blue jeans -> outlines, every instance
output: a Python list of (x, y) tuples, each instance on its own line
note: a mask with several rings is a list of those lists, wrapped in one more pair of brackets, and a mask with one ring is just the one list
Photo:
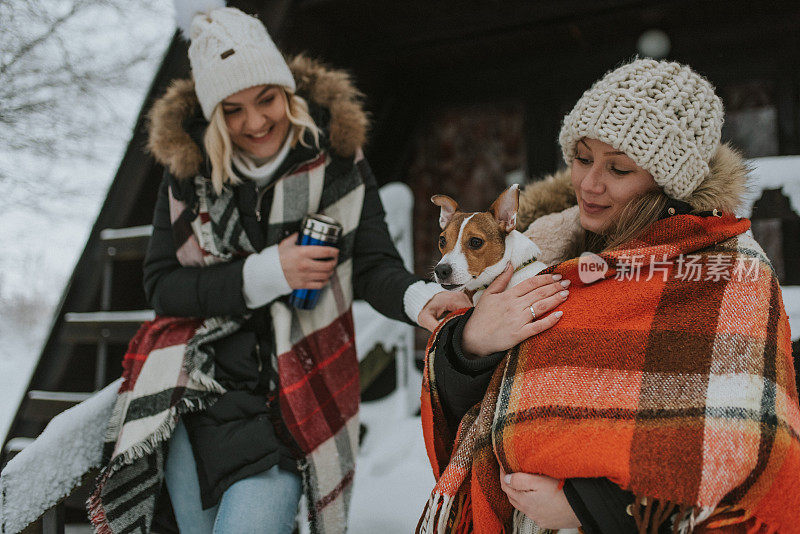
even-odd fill
[(298, 475), (281, 470), (276, 465), (268, 470), (236, 482), (227, 489), (216, 506), (203, 510), (201, 505), (200, 490), (194, 456), (185, 426), (179, 421), (170, 439), (168, 455), (165, 464), (165, 478), (180, 532), (190, 534), (286, 534), (293, 531), (298, 505), (301, 495), (301, 481)]

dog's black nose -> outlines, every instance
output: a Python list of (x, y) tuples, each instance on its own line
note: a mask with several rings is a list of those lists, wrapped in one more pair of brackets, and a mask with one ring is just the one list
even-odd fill
[(448, 264), (440, 264), (435, 267), (434, 272), (438, 280), (441, 281), (445, 280), (451, 276), (452, 272), (452, 267)]

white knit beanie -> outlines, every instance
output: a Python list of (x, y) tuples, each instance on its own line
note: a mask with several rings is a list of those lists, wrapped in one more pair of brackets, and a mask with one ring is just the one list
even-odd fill
[[(195, 83), (195, 90), (204, 115), (208, 120), (219, 102), (238, 91), (259, 85), (280, 85), (292, 92), (296, 90), (295, 81), (287, 64), (263, 25), (259, 20), (235, 8), (220, 7), (208, 11), (189, 13), (191, 20), (188, 33), (182, 28), (191, 41), (188, 54)], [(186, 2), (176, 2), (176, 17), (186, 20), (187, 14), (178, 12)], [(193, 3), (199, 8), (202, 3)]]
[(724, 113), (722, 103), (709, 82), (687, 66), (674, 62), (658, 61), (650, 59), (638, 59), (607, 73), (584, 93), (572, 110), (564, 119), (559, 139), (565, 161), (569, 164), (575, 158), (577, 142), (584, 137), (599, 140), (626, 154), (639, 166), (651, 173), (657, 183), (669, 197), (684, 201), (697, 187), (709, 171), (709, 161), (719, 146)]

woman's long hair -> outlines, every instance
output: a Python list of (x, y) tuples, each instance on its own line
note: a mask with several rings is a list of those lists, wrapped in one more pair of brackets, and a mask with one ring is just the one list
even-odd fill
[[(211, 173), (212, 185), (216, 193), (220, 194), (225, 184), (237, 185), (242, 181), (233, 173), (232, 164), (233, 145), (229, 135), (221, 103), (215, 107), (204, 136), (204, 146), (211, 165)], [(321, 131), (310, 116), (307, 102), (301, 97), (281, 87), (285, 97), (286, 107), (285, 111), (291, 125), (289, 133), (292, 147), (296, 146), (298, 142), (304, 146), (310, 146), (305, 139), (306, 131), (312, 135), (315, 146), (319, 148), (319, 138)]]
[(625, 205), (616, 221), (602, 234), (595, 233), (587, 230), (583, 232), (582, 238), (577, 240), (576, 246), (570, 257), (575, 257), (584, 252), (592, 252), (597, 253), (614, 248), (640, 234), (661, 218), (669, 203), (669, 197), (660, 189), (648, 192), (632, 200)]

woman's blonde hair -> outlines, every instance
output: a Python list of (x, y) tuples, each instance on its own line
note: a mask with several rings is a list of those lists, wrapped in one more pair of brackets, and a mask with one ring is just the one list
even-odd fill
[[(218, 103), (214, 110), (204, 136), (204, 144), (207, 156), (211, 165), (211, 176), (213, 189), (219, 195), (225, 184), (237, 185), (242, 182), (234, 173), (232, 167), (233, 144), (230, 138), (221, 103)], [(301, 97), (282, 87), (280, 87), (285, 97), (285, 111), (291, 125), (289, 133), (291, 146), (296, 146), (298, 142), (304, 146), (311, 147), (305, 139), (306, 132), (310, 133), (314, 141), (314, 145), (318, 148), (321, 131), (309, 113), (308, 103)]]
[(576, 244), (576, 249), (570, 257), (575, 257), (584, 252), (592, 252), (597, 253), (614, 248), (638, 236), (662, 217), (670, 201), (669, 197), (660, 189), (648, 192), (628, 202), (620, 212), (619, 216), (606, 231), (602, 234), (584, 230), (582, 238)]

